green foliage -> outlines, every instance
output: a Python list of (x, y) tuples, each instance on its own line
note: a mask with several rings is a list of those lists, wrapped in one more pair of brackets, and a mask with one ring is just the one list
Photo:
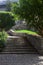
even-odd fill
[(11, 11), (11, 7), (12, 5), (10, 0), (7, 0), (6, 3), (6, 7), (7, 11)]
[(3, 40), (1, 41), (5, 42), (8, 35), (4, 30), (1, 32), (0, 33), (0, 40)]
[(3, 48), (6, 46), (6, 40), (8, 35), (7, 34), (5, 31), (1, 31), (3, 32), (0, 32), (0, 52), (2, 49)]
[(17, 4), (14, 8), (16, 9), (14, 9), (14, 13), (18, 15), (20, 17), (26, 20), (26, 21), (29, 26), (33, 26), (34, 27), (41, 33), (43, 29), (43, 0), (19, 0), (18, 6)]
[(14, 2), (16, 3), (12, 3), (12, 10), (10, 10), (14, 13), (15, 19), (16, 20), (20, 20), (22, 18), (19, 16), (18, 15), (19, 10), (18, 7), (19, 9), (18, 4), (20, 3)]
[(6, 30), (10, 29), (14, 24), (15, 23), (14, 16), (11, 12), (0, 12), (0, 28)]

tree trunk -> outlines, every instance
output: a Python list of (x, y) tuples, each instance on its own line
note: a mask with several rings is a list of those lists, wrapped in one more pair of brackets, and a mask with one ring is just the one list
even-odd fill
[(39, 33), (43, 38), (43, 30), (40, 30)]

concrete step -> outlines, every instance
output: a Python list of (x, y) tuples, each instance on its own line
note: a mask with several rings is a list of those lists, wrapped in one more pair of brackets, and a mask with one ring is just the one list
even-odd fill
[(0, 54), (39, 54), (35, 52), (27, 52), (21, 51), (23, 52), (19, 51), (21, 52), (16, 51), (18, 52), (14, 51), (16, 52), (11, 52), (7, 51), (9, 52), (5, 51), (7, 52), (1, 52)]
[(35, 49), (31, 47), (20, 47), (22, 48), (18, 47), (7, 47), (5, 48), (9, 48), (20, 49)]
[(15, 47), (11, 47), (9, 46), (8, 48), (7, 46), (3, 52), (4, 53), (36, 53), (37, 54), (36, 48), (35, 50), (33, 47), (30, 47), (32, 46), (26, 47), (27, 46), (23, 47), (15, 46), (17, 47), (13, 46)]
[(26, 53), (31, 54), (37, 54), (38, 53), (36, 49), (32, 48), (26, 48), (28, 47), (22, 48), (18, 48), (12, 47), (8, 47), (1, 53), (21, 53), (19, 54), (23, 53), (28, 54)]
[(36, 53), (37, 55), (37, 52), (35, 48), (29, 43), (31, 42), (27, 42), (29, 41), (23, 37), (20, 37), (16, 36), (18, 37), (12, 36), (14, 37), (10, 36), (9, 39), (7, 39), (8, 42), (6, 47), (3, 51), (2, 53), (34, 53), (32, 54)]

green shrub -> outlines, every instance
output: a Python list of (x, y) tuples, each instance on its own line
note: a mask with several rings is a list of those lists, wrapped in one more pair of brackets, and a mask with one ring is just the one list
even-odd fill
[(7, 12), (3, 11), (2, 13), (0, 10), (0, 28), (6, 30), (10, 29), (15, 23), (14, 16), (11, 12)]
[(1, 31), (3, 32), (0, 32), (0, 51), (2, 51), (2, 50), (6, 45), (6, 40), (8, 35), (7, 34), (5, 31)]

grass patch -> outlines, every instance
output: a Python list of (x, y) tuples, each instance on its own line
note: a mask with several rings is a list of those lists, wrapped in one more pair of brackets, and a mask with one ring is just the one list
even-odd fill
[(28, 30), (15, 30), (16, 33), (24, 33), (28, 34), (37, 35), (39, 33)]

